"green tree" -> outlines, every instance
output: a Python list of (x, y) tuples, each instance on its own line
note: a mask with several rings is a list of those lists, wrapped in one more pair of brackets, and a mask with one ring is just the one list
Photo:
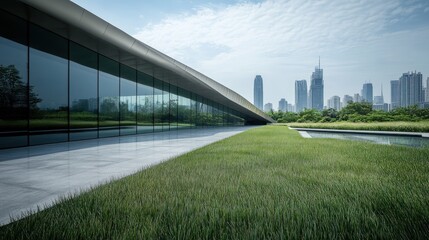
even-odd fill
[(350, 119), (353, 114), (354, 118), (356, 116), (367, 115), (372, 112), (372, 104), (367, 102), (352, 102), (354, 103), (350, 103), (345, 107), (339, 111), (339, 119), (342, 120), (349, 120), (349, 117)]
[(300, 122), (317, 122), (321, 120), (322, 118), (322, 116), (320, 112), (314, 109), (306, 109), (299, 113), (299, 117), (297, 121)]

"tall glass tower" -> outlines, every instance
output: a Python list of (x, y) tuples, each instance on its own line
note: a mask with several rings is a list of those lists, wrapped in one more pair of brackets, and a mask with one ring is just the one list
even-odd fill
[(313, 109), (319, 110), (323, 110), (324, 104), (324, 92), (323, 73), (323, 69), (320, 68), (320, 56), (319, 59), (319, 64), (318, 68), (316, 65), (315, 71), (312, 73), (311, 80), (311, 84), (309, 94), (309, 107)]
[(372, 83), (365, 83), (364, 85), (363, 83), (362, 96), (362, 100), (369, 103), (373, 103), (373, 87)]
[(308, 99), (307, 92), (307, 84), (306, 80), (299, 80), (295, 81), (295, 98), (296, 112), (300, 112), (306, 108), (307, 108), (307, 97)]
[(255, 79), (254, 80), (254, 105), (258, 108), (263, 111), (263, 80), (261, 76), (262, 75), (256, 75)]

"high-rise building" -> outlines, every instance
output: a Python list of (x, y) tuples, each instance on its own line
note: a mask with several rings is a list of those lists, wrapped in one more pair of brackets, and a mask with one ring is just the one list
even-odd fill
[(363, 83), (362, 96), (362, 101), (369, 102), (367, 103), (372, 103), (373, 101), (373, 88), (372, 83), (365, 83), (364, 85)]
[(310, 100), (309, 104), (310, 108), (318, 110), (323, 110), (324, 102), (324, 92), (323, 73), (323, 69), (320, 68), (320, 57), (319, 59), (319, 66), (315, 66), (315, 70), (312, 74), (311, 79), (311, 84), (309, 94), (309, 100)]
[(399, 80), (392, 80), (390, 81), (391, 89), (391, 109), (394, 109), (400, 107), (400, 95)]
[(254, 105), (261, 110), (263, 110), (263, 80), (261, 76), (262, 75), (256, 75), (255, 79), (254, 80)]
[(328, 101), (328, 108), (332, 108), (338, 111), (340, 110), (340, 97), (338, 96), (335, 96), (331, 97)]
[(290, 104), (287, 104), (287, 111), (290, 112), (295, 112), (294, 105)]
[(429, 102), (429, 78), (428, 76), (426, 83), (425, 99), (425, 102)]
[(420, 105), (424, 100), (423, 101), (422, 90), (422, 74), (419, 72), (410, 72), (407, 73), (403, 73), (399, 80), (400, 100), (400, 106), (402, 107), (406, 107), (416, 105)]
[(296, 112), (300, 112), (306, 108), (307, 108), (307, 97), (308, 99), (307, 92), (307, 84), (306, 80), (299, 80), (295, 81), (295, 100)]
[(286, 112), (287, 110), (287, 106), (288, 102), (283, 98), (279, 101), (279, 105), (278, 110), (282, 112)]
[(269, 111), (273, 110), (273, 106), (272, 103), (266, 103), (264, 106), (264, 112), (271, 112)]
[(374, 104), (378, 105), (380, 104), (384, 104), (384, 100), (382, 86), (381, 87), (381, 95), (379, 96), (374, 96)]
[(359, 93), (355, 93), (353, 97), (353, 102), (361, 102), (362, 100), (362, 98)]
[(343, 108), (347, 106), (349, 102), (353, 102), (353, 97), (352, 97), (349, 95), (344, 95), (342, 104), (342, 108)]

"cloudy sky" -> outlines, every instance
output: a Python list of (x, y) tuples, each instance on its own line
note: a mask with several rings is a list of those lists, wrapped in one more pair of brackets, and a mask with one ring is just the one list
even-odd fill
[(271, 101), (276, 109), (280, 98), (284, 98), (290, 103), (294, 103), (294, 80), (306, 79), (309, 86), (311, 73), (321, 57), (321, 66), (324, 70), (325, 100), (335, 95), (342, 97), (346, 94), (360, 93), (364, 82), (373, 82), (375, 96), (380, 94), (382, 84), (385, 100), (390, 103), (390, 80), (397, 79), (405, 72), (417, 71), (422, 73), (425, 81), (429, 74), (429, 0), (290, 0), (245, 1), (177, 0), (143, 1), (139, 0), (73, 0), (73, 1), (143, 42), (199, 71), (239, 93), (253, 103), (253, 80), (256, 74), (262, 75), (264, 82), (264, 103)]

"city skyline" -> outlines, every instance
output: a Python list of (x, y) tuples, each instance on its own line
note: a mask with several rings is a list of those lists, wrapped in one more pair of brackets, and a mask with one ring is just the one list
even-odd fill
[[(294, 81), (300, 79), (311, 80), (311, 72), (316, 64), (317, 57), (321, 56), (324, 70), (325, 94), (324, 98), (325, 106), (328, 98), (335, 95), (342, 96), (360, 92), (363, 82), (371, 82), (374, 86), (374, 92), (380, 92), (380, 85), (389, 86), (391, 80), (399, 78), (404, 72), (417, 70), (422, 73), (425, 80), (429, 73), (429, 47), (426, 42), (429, 37), (429, 1), (408, 1), (392, 0), (387, 3), (381, 0), (347, 1), (340, 4), (325, 0), (315, 2), (294, 0), (288, 1), (277, 0), (263, 1), (216, 1), (206, 0), (198, 1), (170, 0), (170, 4), (131, 0), (124, 4), (111, 0), (73, 0), (77, 3), (122, 29), (129, 34), (174, 58), (205, 74), (253, 102), (253, 87), (249, 82), (257, 73), (265, 77), (264, 90), (271, 95), (265, 97), (265, 102), (275, 102), (284, 97), (289, 103), (294, 101)], [(385, 99), (390, 99), (390, 91), (385, 91)], [(408, 59), (402, 56), (413, 56)]]

